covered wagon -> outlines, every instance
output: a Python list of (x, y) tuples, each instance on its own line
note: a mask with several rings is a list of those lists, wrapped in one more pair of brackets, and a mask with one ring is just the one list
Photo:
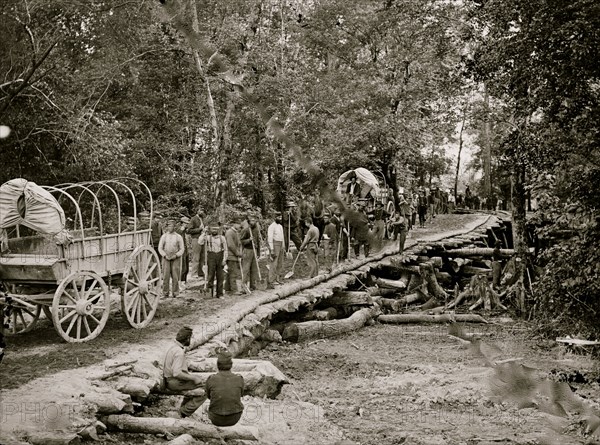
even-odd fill
[[(112, 294), (116, 291), (120, 293), (121, 313), (133, 328), (143, 328), (151, 321), (158, 307), (162, 279), (159, 257), (151, 245), (151, 223), (153, 216), (153, 200), (149, 189), (143, 182), (129, 178), (111, 180), (41, 186), (23, 179), (14, 179), (0, 186), (0, 308), (8, 326), (8, 333), (21, 333), (32, 329), (42, 312), (50, 319), (59, 335), (68, 342), (82, 342), (92, 340), (101, 333), (110, 315)], [(149, 208), (142, 214), (143, 207)]]

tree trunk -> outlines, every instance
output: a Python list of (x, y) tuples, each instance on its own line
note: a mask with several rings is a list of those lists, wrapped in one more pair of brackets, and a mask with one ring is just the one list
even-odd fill
[(377, 320), (383, 323), (395, 324), (416, 323), (437, 323), (460, 322), (483, 323), (488, 323), (484, 318), (476, 314), (442, 314), (438, 315), (416, 314), (393, 314), (391, 315), (380, 315)]
[[(451, 258), (457, 257), (461, 258), (480, 257), (491, 257), (494, 251), (494, 248), (462, 248), (460, 249), (452, 249), (444, 252), (445, 255)], [(500, 249), (500, 255), (507, 258), (513, 255), (516, 252), (512, 249)]]
[(436, 276), (433, 265), (429, 263), (424, 263), (419, 266), (421, 276), (423, 279), (423, 281), (427, 283), (427, 287), (429, 294), (435, 298), (440, 301), (446, 301), (448, 297), (447, 293), (444, 290), (437, 282)]
[(302, 323), (294, 323), (286, 327), (282, 336), (284, 340), (294, 342), (300, 342), (316, 338), (329, 337), (356, 330), (364, 326), (366, 322), (374, 316), (378, 311), (376, 306), (371, 308), (365, 308), (356, 312), (349, 317), (344, 319), (325, 321), (310, 321)]
[(368, 292), (344, 291), (336, 293), (332, 298), (327, 299), (327, 303), (334, 305), (373, 305), (373, 300), (371, 296)]
[(457, 162), (455, 174), (455, 178), (453, 190), (455, 201), (456, 203), (456, 199), (458, 192), (458, 184), (460, 168), (461, 156), (463, 145), (463, 134), (465, 126), (467, 112), (468, 106), (468, 101), (463, 108), (461, 127), (459, 133), (459, 140)]
[(322, 310), (316, 310), (310, 311), (302, 318), (307, 321), (314, 320), (327, 320), (334, 319), (338, 316), (338, 312), (334, 307), (330, 307)]
[(179, 435), (188, 434), (197, 439), (249, 440), (258, 440), (258, 432), (256, 428), (237, 425), (225, 428), (219, 428), (215, 426), (189, 419), (135, 417), (128, 415), (110, 415), (102, 419), (103, 423), (107, 426), (109, 431), (117, 431), (130, 433), (159, 434), (169, 433), (173, 435)]
[[(518, 156), (513, 165), (511, 177), (512, 206), (513, 234), (514, 249), (516, 254), (515, 262), (517, 283), (521, 283), (521, 288), (516, 292), (517, 298), (517, 308), (522, 315), (526, 313), (525, 300), (525, 296), (524, 279), (528, 262), (527, 234), (526, 223), (526, 177), (525, 166), (522, 160)], [(519, 156), (521, 150), (517, 146), (517, 154)]]
[(375, 282), (378, 286), (388, 288), (400, 290), (404, 290), (406, 288), (406, 284), (402, 281), (398, 280), (393, 280), (381, 278), (375, 278)]

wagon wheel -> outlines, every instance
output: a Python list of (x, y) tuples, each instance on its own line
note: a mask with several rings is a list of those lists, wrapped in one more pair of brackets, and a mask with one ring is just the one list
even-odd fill
[[(52, 310), (52, 306), (45, 305), (41, 305), (44, 314), (47, 319), (52, 323), (53, 323)], [(61, 318), (68, 313), (69, 309), (64, 307), (60, 309), (60, 315), (59, 313), (60, 318)]]
[(133, 252), (128, 260), (126, 269), (123, 275), (124, 288), (121, 303), (122, 314), (131, 326), (138, 329), (147, 326), (154, 316), (157, 309), (160, 298), (160, 290), (162, 283), (162, 278), (160, 265), (158, 256), (152, 247), (145, 245), (139, 247)]
[(391, 200), (387, 203), (386, 207), (386, 211), (390, 216), (390, 218), (393, 218), (395, 215), (395, 206), (393, 201)]
[(105, 282), (97, 273), (90, 271), (77, 271), (66, 277), (60, 284), (55, 293), (52, 306), (52, 320), (56, 330), (61, 337), (68, 342), (78, 343), (92, 340), (100, 334), (108, 319), (110, 311), (110, 295), (109, 290)]
[(41, 305), (36, 305), (35, 309), (19, 305), (10, 305), (10, 314), (7, 318), (9, 322), (9, 328), (5, 330), (5, 334), (14, 335), (24, 333), (30, 331), (35, 325), (41, 313)]

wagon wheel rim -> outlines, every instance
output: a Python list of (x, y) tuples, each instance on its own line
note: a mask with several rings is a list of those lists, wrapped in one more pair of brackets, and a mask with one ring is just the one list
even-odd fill
[[(52, 323), (53, 323), (52, 309), (52, 305), (51, 304), (49, 305), (41, 305), (42, 307), (43, 312), (46, 318)], [(68, 308), (64, 308), (60, 309), (60, 318), (61, 318), (68, 313), (67, 312)]]
[(7, 335), (15, 335), (28, 332), (34, 328), (40, 315), (42, 310), (40, 305), (36, 305), (35, 309), (23, 306), (16, 304), (18, 305), (11, 305), (10, 311), (10, 315), (7, 317), (9, 322), (9, 328), (3, 332)]
[(390, 215), (390, 219), (391, 218), (395, 216), (395, 207), (394, 202), (390, 200), (391, 201), (388, 201), (386, 208), (386, 212)]
[(158, 256), (152, 247), (145, 245), (137, 248), (131, 255), (127, 262), (127, 266), (123, 276), (124, 287), (121, 302), (121, 311), (123, 316), (131, 326), (137, 329), (141, 329), (148, 325), (154, 316), (158, 306), (160, 298), (160, 292), (162, 284), (162, 277), (160, 264)]
[(97, 273), (90, 271), (77, 271), (66, 277), (60, 284), (55, 293), (52, 306), (52, 319), (55, 329), (64, 340), (71, 343), (79, 343), (89, 341), (97, 337), (102, 331), (108, 319), (110, 311), (110, 295), (109, 290), (105, 282)]

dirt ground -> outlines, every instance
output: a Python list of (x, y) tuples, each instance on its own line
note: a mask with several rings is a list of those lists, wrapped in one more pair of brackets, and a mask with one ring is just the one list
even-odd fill
[[(493, 371), (471, 350), (447, 335), (447, 327), (443, 325), (424, 325), (398, 326), (377, 324), (338, 338), (318, 340), (308, 344), (289, 344), (261, 351), (258, 357), (271, 361), (292, 380), (292, 384), (284, 389), (284, 396), (291, 400), (297, 398), (321, 407), (324, 413), (323, 419), (342, 431), (351, 442), (364, 445), (377, 444), (469, 445), (480, 444), (568, 444), (585, 443), (580, 427), (555, 417), (542, 414), (531, 408), (518, 410), (510, 404), (498, 404), (490, 401), (488, 380)], [(522, 357), (524, 364), (538, 369), (541, 376), (575, 380), (590, 379), (587, 383), (569, 382), (573, 389), (592, 403), (600, 401), (600, 364), (582, 356), (570, 354), (557, 345), (552, 345), (529, 337), (529, 325), (522, 323), (485, 325), (467, 325), (467, 331), (483, 334), (486, 340), (500, 347), (507, 358)], [(568, 425), (569, 435), (562, 435), (550, 427), (556, 422)], [(312, 443), (328, 444), (318, 440)]]

